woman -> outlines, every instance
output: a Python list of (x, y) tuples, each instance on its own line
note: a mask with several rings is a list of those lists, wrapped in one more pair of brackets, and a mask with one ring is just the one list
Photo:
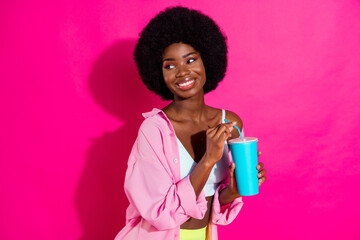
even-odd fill
[[(207, 106), (204, 101), (204, 94), (215, 89), (225, 74), (227, 63), (227, 48), (225, 38), (215, 23), (208, 17), (197, 11), (175, 6), (162, 12), (152, 19), (142, 32), (134, 54), (139, 73), (146, 86), (164, 99), (173, 101), (162, 110), (156, 109), (144, 115), (145, 119), (139, 130), (138, 136), (129, 158), (125, 181), (125, 191), (131, 206), (127, 208), (126, 225), (115, 239), (203, 239), (217, 239), (216, 224), (229, 224), (237, 215), (243, 204), (241, 196), (237, 192), (234, 176), (234, 165), (229, 159), (229, 152), (226, 140), (239, 137), (234, 125), (242, 129), (242, 121), (235, 113)], [(261, 162), (257, 167), (259, 171), (259, 186), (266, 180), (265, 171)], [(225, 116), (231, 123), (224, 123)]]

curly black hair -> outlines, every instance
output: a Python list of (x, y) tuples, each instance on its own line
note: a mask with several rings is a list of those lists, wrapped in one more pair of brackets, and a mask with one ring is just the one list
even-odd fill
[(168, 100), (174, 99), (173, 93), (169, 90), (164, 81), (162, 71), (162, 55), (165, 48), (174, 43), (182, 42), (191, 46), (200, 53), (203, 61), (206, 73), (206, 82), (204, 86), (204, 93), (214, 90), (225, 75), (227, 64), (227, 51), (226, 38), (217, 25), (211, 18), (197, 11), (182, 7), (174, 7), (166, 9), (154, 17), (142, 31), (134, 52), (134, 56), (140, 77), (149, 90), (153, 91), (163, 99)]

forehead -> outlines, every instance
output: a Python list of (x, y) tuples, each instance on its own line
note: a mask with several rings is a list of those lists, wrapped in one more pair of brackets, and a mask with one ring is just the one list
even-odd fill
[(165, 49), (163, 52), (163, 58), (173, 57), (171, 58), (177, 57), (181, 57), (186, 54), (192, 52), (196, 52), (196, 50), (191, 46), (187, 44), (181, 43), (174, 43), (165, 48)]

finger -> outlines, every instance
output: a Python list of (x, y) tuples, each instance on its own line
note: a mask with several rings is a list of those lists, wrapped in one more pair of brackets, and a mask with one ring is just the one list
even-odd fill
[(258, 157), (263, 153), (259, 151), (258, 151)]
[(219, 125), (218, 129), (217, 130), (217, 131), (213, 137), (213, 139), (217, 139), (216, 140), (220, 139), (226, 130), (226, 127), (222, 125)]
[(223, 123), (218, 125), (219, 127), (223, 127), (223, 126), (227, 128), (228, 128), (231, 132), (236, 124), (236, 122), (230, 122), (228, 123)]
[(220, 126), (219, 124), (219, 127), (215, 136), (215, 137), (219, 137), (220, 139), (220, 137), (223, 133), (224, 132), (228, 133), (226, 134), (230, 136), (231, 136), (231, 129), (230, 131), (231, 125), (230, 126), (225, 124), (221, 124)]
[(230, 182), (230, 186), (234, 185), (233, 184), (233, 181), (232, 180), (234, 176), (234, 170), (235, 166), (233, 162), (229, 167), (229, 172)]
[(210, 127), (208, 128), (207, 132), (211, 132), (216, 131), (219, 126), (217, 125), (218, 126)]
[(236, 126), (236, 122), (232, 122), (224, 124), (229, 130), (231, 133), (234, 129), (235, 124)]
[(222, 144), (223, 143), (230, 137), (231, 137), (231, 133), (229, 131), (225, 131), (219, 136), (219, 140)]
[(257, 174), (258, 178), (260, 178), (264, 176), (265, 176), (265, 175), (267, 171), (268, 170), (264, 169), (262, 170)]
[(236, 182), (235, 169), (235, 163), (232, 163), (229, 168), (230, 183), (229, 184), (231, 189), (236, 189), (234, 190), (238, 193)]
[(227, 137), (231, 137), (232, 135), (231, 130), (230, 129), (226, 129), (225, 132), (227, 135)]
[(261, 169), (265, 166), (264, 165), (263, 163), (259, 163), (256, 167), (259, 171)]
[(221, 136), (219, 135), (227, 129), (227, 127), (223, 124), (219, 124), (217, 130), (216, 135)]
[(228, 128), (230, 131), (231, 132), (236, 124), (236, 122), (231, 122), (227, 123), (223, 123), (216, 126), (215, 127), (217, 131), (217, 134), (219, 130), (224, 129), (224, 127)]
[(209, 137), (213, 137), (216, 133), (217, 131), (217, 128), (220, 126), (216, 126), (214, 127), (210, 128), (207, 130), (207, 134)]
[(234, 175), (235, 163), (232, 163), (229, 167), (229, 173), (231, 179)]
[(260, 186), (266, 181), (267, 177), (265, 176), (259, 179), (259, 186)]
[(229, 123), (225, 123), (221, 124), (224, 125), (229, 128), (235, 126), (237, 122), (230, 122)]

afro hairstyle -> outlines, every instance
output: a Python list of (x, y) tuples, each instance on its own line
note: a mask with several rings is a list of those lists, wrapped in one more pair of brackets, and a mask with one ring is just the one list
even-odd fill
[(206, 82), (204, 86), (204, 93), (207, 93), (215, 89), (220, 81), (224, 78), (227, 65), (227, 51), (226, 38), (217, 25), (211, 18), (197, 11), (182, 7), (173, 7), (161, 12), (152, 19), (150, 21), (140, 34), (140, 37), (135, 48), (134, 55), (135, 60), (140, 77), (149, 90), (153, 91), (163, 99), (168, 100), (174, 99), (173, 93), (169, 90), (164, 81), (162, 70), (162, 56), (163, 52), (170, 44), (182, 42), (191, 46), (200, 53), (203, 61), (206, 73)]

